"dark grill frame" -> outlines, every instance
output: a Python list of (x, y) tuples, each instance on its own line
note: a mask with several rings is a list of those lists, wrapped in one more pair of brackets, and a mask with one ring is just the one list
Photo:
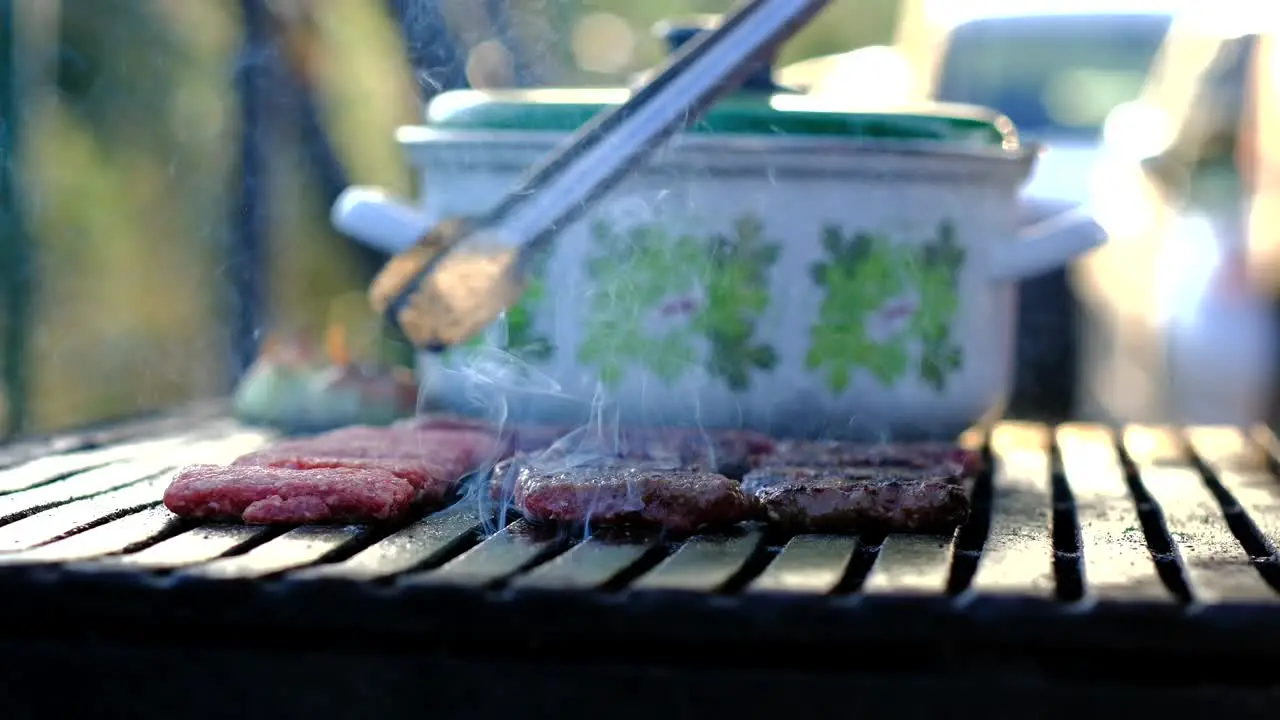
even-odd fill
[[(158, 502), (172, 467), (200, 459), (227, 460), (268, 439), (207, 408), (5, 451), (0, 462), (0, 604), (15, 622), (0, 633), (2, 677), (35, 677), (64, 665), (93, 665), (94, 694), (30, 700), (15, 680), (0, 686), (0, 699), (19, 709), (94, 702), (116, 694), (127, 717), (150, 717), (186, 701), (189, 718), (258, 709), (288, 716), (313, 706), (385, 718), (422, 714), (406, 682), (431, 669), (429, 706), (461, 712), (474, 705), (506, 713), (555, 706), (555, 715), (758, 712), (800, 701), (807, 708), (913, 717), (1036, 717), (1114, 709), (1184, 712), (1198, 705), (1243, 717), (1277, 708), (1274, 669), (1280, 650), (1280, 494), (1274, 434), (1219, 428), (1126, 428), (1119, 436), (1099, 426), (1002, 423), (989, 435), (994, 471), (978, 481), (973, 519), (954, 536), (776, 537), (764, 530), (635, 545), (537, 535), (519, 522), (484, 540), (479, 519), (463, 504), (395, 528), (340, 527), (258, 528), (177, 521)], [(212, 676), (225, 693), (192, 709), (189, 698), (208, 691)], [(155, 663), (147, 673), (130, 673), (131, 663)]]

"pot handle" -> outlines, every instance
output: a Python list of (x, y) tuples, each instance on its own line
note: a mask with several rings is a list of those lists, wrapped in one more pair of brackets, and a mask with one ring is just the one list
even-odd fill
[(1001, 281), (1024, 279), (1064, 265), (1105, 243), (1108, 236), (1092, 217), (1081, 208), (1075, 208), (1019, 230), (1019, 240), (1001, 246), (990, 256), (986, 272), (990, 280)]
[(420, 209), (389, 197), (386, 192), (376, 187), (362, 186), (352, 186), (343, 190), (331, 207), (330, 216), (331, 223), (337, 231), (365, 245), (390, 255), (399, 253), (409, 248), (434, 226), (434, 219)]

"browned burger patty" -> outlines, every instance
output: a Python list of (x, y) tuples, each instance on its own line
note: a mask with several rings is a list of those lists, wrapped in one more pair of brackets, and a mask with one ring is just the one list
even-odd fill
[(801, 532), (847, 533), (874, 530), (889, 532), (937, 532), (950, 530), (967, 519), (970, 506), (969, 495), (961, 476), (941, 465), (926, 469), (891, 467), (831, 468), (767, 467), (748, 473), (742, 487), (760, 503), (770, 523)]
[[(717, 473), (659, 467), (660, 463), (599, 464), (562, 469), (540, 469), (533, 465), (517, 462), (501, 468), (509, 483), (511, 503), (528, 521), (599, 527), (631, 525), (657, 526), (676, 532), (691, 532), (700, 528), (726, 526), (750, 519), (756, 514), (755, 504), (743, 491), (739, 483)], [(502, 493), (500, 472), (495, 472), (498, 493)]]
[(540, 453), (524, 453), (504, 459), (495, 464), (489, 479), (488, 492), (489, 498), (496, 501), (504, 500), (509, 503), (513, 500), (517, 480), (527, 475), (531, 468), (538, 468), (547, 472), (570, 468), (581, 471), (590, 470), (612, 470), (624, 467), (634, 469), (656, 471), (687, 471), (700, 469), (684, 467), (677, 462), (646, 459), (632, 459), (617, 457), (576, 458), (568, 463), (563, 455)]
[(766, 467), (853, 468), (873, 467), (927, 469), (933, 468), (950, 470), (958, 474), (973, 475), (982, 469), (981, 454), (952, 443), (938, 442), (904, 443), (859, 443), (835, 441), (782, 440), (773, 451), (759, 460), (758, 465)]

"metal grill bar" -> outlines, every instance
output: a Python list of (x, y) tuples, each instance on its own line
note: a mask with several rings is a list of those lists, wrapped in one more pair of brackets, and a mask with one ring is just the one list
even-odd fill
[(218, 421), (224, 426), (229, 425), (225, 418), (225, 402), (213, 401), (193, 405), (180, 414), (155, 416), (91, 429), (74, 434), (29, 439), (11, 443), (0, 448), (0, 469), (55, 455), (95, 449), (143, 438), (154, 438), (164, 435), (175, 435), (189, 433), (192, 428)]
[(1220, 506), (1200, 475), (1187, 461), (1176, 433), (1165, 428), (1135, 427), (1125, 432), (1125, 448), (1137, 465), (1141, 486), (1149, 496), (1153, 511), (1158, 512), (1168, 533), (1175, 541), (1172, 545), (1190, 591), (1192, 601), (1199, 604), (1234, 604), (1276, 603), (1280, 598), (1254, 567), (1246, 550), (1232, 533)]
[(172, 469), (174, 465), (149, 459), (111, 464), (74, 475), (58, 483), (45, 485), (0, 497), (0, 521), (13, 522), (47, 509), (128, 486), (138, 482), (140, 478), (151, 478)]
[(294, 573), (292, 577), (300, 579), (325, 579), (373, 580), (404, 573), (430, 565), (454, 555), (480, 530), (481, 517), (466, 507), (433, 514), (398, 531), (360, 551), (345, 561), (307, 569)]
[(891, 535), (885, 540), (878, 553), (874, 564), (862, 588), (862, 592), (870, 596), (937, 596), (946, 591), (952, 561), (953, 545), (952, 538), (941, 536), (917, 535)]
[[(248, 526), (211, 524), (199, 527), (175, 537), (169, 538), (133, 554), (110, 558), (110, 562), (120, 566), (152, 570), (167, 570), (196, 565), (239, 552), (263, 542), (279, 533), (277, 529)], [(149, 538), (139, 538), (138, 543), (146, 543)]]
[(1109, 430), (1095, 426), (1067, 425), (1058, 429), (1057, 442), (1060, 449), (1062, 470), (1071, 490), (1083, 547), (1089, 549), (1082, 553), (1082, 582), (1096, 601), (1103, 604), (1129, 602), (1172, 603), (1174, 598), (1160, 579), (1143, 531), (1143, 525), (1126, 483), (1125, 471), (1114, 445), (1114, 436)]
[(1253, 443), (1245, 435), (1238, 433), (1224, 433), (1215, 428), (1193, 428), (1187, 431), (1187, 441), (1197, 460), (1212, 478), (1218, 481), (1227, 494), (1224, 505), (1227, 517), (1249, 525), (1251, 534), (1257, 535), (1258, 549), (1249, 551), (1254, 555), (1276, 559), (1277, 540), (1280, 536), (1280, 495), (1276, 491), (1276, 478), (1269, 472), (1267, 455), (1262, 445)]
[(656, 550), (661, 550), (658, 546), (639, 543), (616, 543), (594, 538), (590, 538), (513, 581), (513, 587), (524, 589), (559, 590), (590, 590), (606, 586), (612, 580)]
[(133, 458), (91, 469), (55, 482), (0, 496), (0, 521), (9, 523), (0, 525), (0, 552), (21, 550), (57, 540), (111, 521), (122, 516), (157, 504), (170, 480), (169, 471), (184, 463), (226, 462), (263, 444), (268, 438), (264, 433), (237, 432), (220, 440), (170, 444), (167, 452), (159, 453), (146, 442), (133, 446), (133, 451), (146, 453), (144, 458)]
[(488, 586), (499, 583), (523, 569), (531, 567), (568, 546), (565, 538), (544, 538), (521, 519), (434, 571), (409, 575), (405, 581), (411, 584), (430, 585)]
[[(159, 452), (179, 446), (186, 438), (179, 437), (166, 439), (42, 457), (14, 468), (0, 471), (0, 492), (9, 493), (36, 488), (47, 483), (89, 470), (93, 470), (130, 457), (145, 457), (154, 450)], [(65, 485), (58, 488), (60, 497), (67, 497), (72, 490)]]
[(1052, 560), (1054, 551), (1051, 535), (1050, 516), (1052, 505), (1048, 430), (1041, 426), (1009, 424), (996, 429), (992, 437), (992, 448), (997, 458), (990, 528), (971, 587), (977, 594), (991, 596), (1010, 595), (1029, 596), (1039, 599), (1052, 599), (1055, 588)]
[(637, 591), (679, 591), (701, 593), (717, 592), (730, 582), (761, 544), (764, 538), (759, 530), (747, 530), (738, 535), (716, 536), (699, 536), (686, 541), (679, 549), (648, 573), (640, 577), (631, 587)]
[[(1099, 426), (1004, 424), (992, 431), (990, 445), (994, 471), (977, 482), (973, 518), (952, 537), (899, 535), (857, 538), (814, 535), (775, 537), (762, 526), (684, 540), (548, 537), (520, 520), (485, 539), (474, 506), (465, 503), (393, 528), (339, 526), (286, 529), (180, 521), (158, 504), (172, 467), (190, 462), (223, 462), (262, 444), (269, 436), (225, 425), (194, 433), (188, 422), (182, 431), (148, 439), (135, 435), (107, 447), (27, 460), (0, 471), (0, 544), (0, 587), (8, 598), (18, 598), (34, 577), (88, 583), (171, 574), (173, 583), (212, 588), (231, 580), (279, 579), (309, 599), (308, 589), (347, 587), (358, 591), (346, 601), (375, 602), (370, 581), (379, 581), (381, 610), (354, 615), (369, 623), (408, 621), (422, 605), (387, 606), (388, 598), (419, 598), (452, 587), (506, 603), (538, 594), (579, 602), (611, 592), (613, 602), (577, 608), (575, 618), (624, 608), (643, 599), (716, 598), (715, 613), (757, 625), (787, 613), (740, 616), (779, 601), (806, 600), (804, 623), (837, 622), (843, 614), (937, 607), (947, 617), (987, 617), (983, 608), (1033, 608), (1044, 617), (1077, 618), (1105, 612), (1166, 608), (1152, 617), (1231, 619), (1233, 612), (1249, 607), (1251, 622), (1234, 640), (1262, 643), (1271, 627), (1280, 639), (1280, 597), (1276, 543), (1280, 533), (1280, 487), (1273, 435), (1220, 428), (1127, 428), (1119, 435)], [(165, 605), (143, 601), (173, 584), (142, 583), (132, 603), (144, 615)], [(280, 608), (240, 613), (285, 622), (290, 611)], [(849, 626), (860, 632), (895, 632), (868, 619)]]
[(846, 538), (812, 535), (801, 535), (791, 539), (776, 558), (745, 588), (750, 592), (773, 592), (825, 594), (835, 591), (843, 580), (856, 548), (856, 541)]
[(337, 527), (298, 527), (251, 549), (243, 554), (219, 558), (183, 571), (203, 578), (224, 579), (236, 578), (241, 579), (262, 578), (321, 562), (357, 542), (371, 532), (367, 527), (356, 525)]
[(61, 563), (92, 559), (138, 549), (149, 541), (175, 535), (191, 525), (176, 517), (164, 507), (155, 506), (108, 522), (55, 542), (23, 552), (0, 556), (0, 563)]

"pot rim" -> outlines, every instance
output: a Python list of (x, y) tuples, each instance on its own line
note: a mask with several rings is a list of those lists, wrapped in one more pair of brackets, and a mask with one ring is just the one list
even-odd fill
[[(870, 154), (946, 160), (979, 161), (1002, 165), (1029, 165), (1044, 150), (1038, 142), (1016, 142), (1005, 148), (979, 147), (929, 140), (894, 140), (840, 139), (827, 137), (748, 135), (699, 135), (686, 133), (677, 135), (667, 144), (670, 149), (709, 153), (783, 153), (804, 156), (819, 155), (829, 157), (836, 154), (863, 155)], [(495, 131), (441, 130), (422, 125), (404, 125), (395, 130), (396, 141), (411, 158), (431, 146), (452, 144), (544, 152), (570, 136), (566, 133), (542, 131)]]

